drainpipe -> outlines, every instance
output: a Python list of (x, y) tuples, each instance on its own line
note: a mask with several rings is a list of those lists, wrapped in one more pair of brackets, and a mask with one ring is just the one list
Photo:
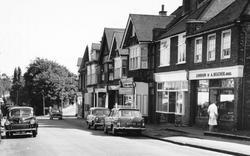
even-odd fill
[(245, 85), (243, 85), (245, 82), (245, 72), (246, 56), (246, 50), (247, 42), (246, 44), (247, 40), (247, 32), (246, 28), (241, 29), (243, 30), (245, 36), (244, 37), (244, 46), (243, 61), (243, 71), (242, 86), (242, 98), (243, 100), (241, 110), (242, 111), (241, 114), (241, 128), (245, 127), (245, 123), (244, 114), (246, 113), (244, 113), (245, 97)]

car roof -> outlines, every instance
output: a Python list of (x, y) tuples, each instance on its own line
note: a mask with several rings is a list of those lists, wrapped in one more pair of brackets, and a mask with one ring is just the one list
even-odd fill
[(91, 107), (90, 110), (101, 109), (106, 110), (110, 108), (100, 107)]
[(12, 106), (14, 107), (10, 107), (9, 110), (18, 109), (34, 109), (32, 107), (24, 106)]

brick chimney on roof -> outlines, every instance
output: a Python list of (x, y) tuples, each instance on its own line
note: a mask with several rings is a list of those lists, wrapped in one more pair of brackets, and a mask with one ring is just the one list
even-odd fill
[(164, 5), (161, 6), (161, 11), (159, 11), (159, 15), (162, 16), (167, 16), (167, 11), (164, 10)]

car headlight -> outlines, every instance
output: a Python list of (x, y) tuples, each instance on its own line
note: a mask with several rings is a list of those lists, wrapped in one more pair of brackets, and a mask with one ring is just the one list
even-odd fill
[(31, 119), (30, 122), (30, 124), (35, 124), (36, 122), (36, 120), (35, 119)]
[(7, 126), (11, 124), (10, 121), (6, 120), (5, 125), (7, 125)]
[(97, 118), (96, 116), (95, 121), (98, 121), (98, 117)]
[(144, 120), (141, 121), (141, 122), (141, 123), (144, 128), (145, 124)]

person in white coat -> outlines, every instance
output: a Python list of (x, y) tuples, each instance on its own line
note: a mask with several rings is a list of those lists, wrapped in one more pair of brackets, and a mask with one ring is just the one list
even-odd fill
[(214, 128), (217, 124), (218, 111), (218, 107), (217, 107), (216, 103), (211, 103), (213, 104), (210, 104), (207, 111), (209, 116), (208, 124), (209, 126), (209, 131), (214, 131)]

